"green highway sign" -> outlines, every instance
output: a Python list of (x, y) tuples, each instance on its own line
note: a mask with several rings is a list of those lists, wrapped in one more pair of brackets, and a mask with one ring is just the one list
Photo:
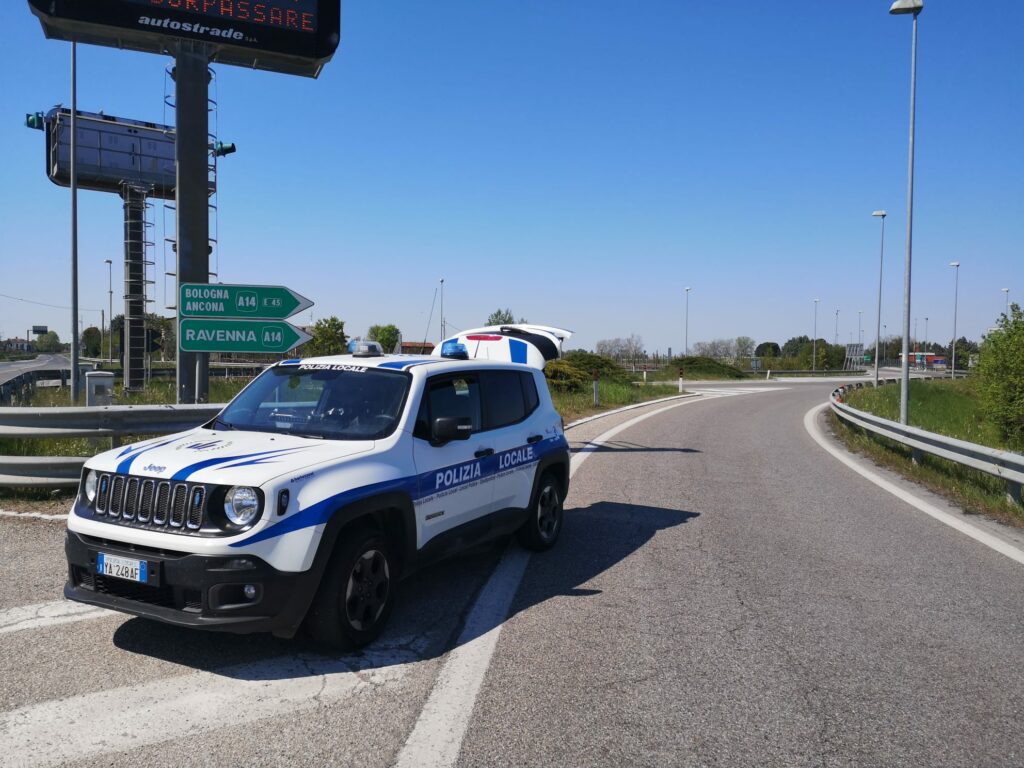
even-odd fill
[(311, 339), (308, 334), (284, 321), (272, 320), (244, 319), (182, 318), (179, 324), (179, 348), (185, 352), (226, 352), (283, 353)]
[(283, 286), (236, 285), (226, 284), (199, 284), (185, 283), (180, 286), (178, 308), (180, 317), (285, 319), (312, 306), (312, 301)]

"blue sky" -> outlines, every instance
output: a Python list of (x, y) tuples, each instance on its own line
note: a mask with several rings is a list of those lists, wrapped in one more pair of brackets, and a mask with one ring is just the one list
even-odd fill
[[(239, 149), (221, 163), (218, 228), (220, 280), (288, 285), (316, 302), (311, 316), (338, 315), (353, 335), (376, 323), (397, 323), (407, 339), (440, 336), (436, 313), (429, 333), (426, 322), (439, 278), (445, 277), (445, 316), (456, 329), (477, 326), (497, 307), (511, 307), (517, 316), (576, 330), (575, 346), (592, 347), (599, 339), (639, 333), (650, 350), (683, 347), (683, 287), (691, 286), (689, 341), (741, 335), (780, 342), (813, 329), (813, 298), (820, 298), (819, 335), (832, 338), (837, 307), (841, 342), (857, 336), (857, 311), (864, 310), (864, 340), (871, 340), (876, 302), (879, 228), (872, 210), (887, 209), (883, 320), (892, 335), (901, 324), (911, 19), (887, 15), (887, 0), (832, 0), (815, 4), (760, 0), (729, 1), (489, 0), (345, 0), (340, 48), (317, 80), (218, 66), (218, 134)], [(1008, 286), (1012, 300), (1024, 300), (1024, 3), (1007, 3), (991, 14), (972, 3), (930, 0), (920, 19), (913, 314), (934, 340), (951, 334), (954, 259), (961, 261), (959, 332), (976, 338), (995, 322)], [(23, 128), (24, 114), (70, 101), (69, 44), (46, 40), (24, 1), (0, 10), (9, 38), (0, 51), (0, 138), (6, 150), (0, 197), (0, 293), (53, 304), (69, 304), (69, 192), (45, 179), (43, 134)], [(79, 109), (159, 122), (164, 119), (165, 57), (79, 46)], [(123, 251), (120, 201), (113, 195), (82, 191), (80, 198), (80, 304), (87, 309), (107, 306), (107, 258), (115, 259), (115, 287)], [(69, 336), (69, 312), (0, 298), (0, 332), (7, 338), (41, 323)], [(155, 307), (164, 304), (164, 280), (156, 280)], [(99, 323), (99, 312), (83, 312), (86, 325)], [(156, 249), (156, 274), (164, 272), (162, 248)]]

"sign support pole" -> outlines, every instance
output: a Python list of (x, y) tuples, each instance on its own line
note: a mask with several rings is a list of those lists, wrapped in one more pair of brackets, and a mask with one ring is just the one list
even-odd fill
[[(175, 79), (176, 144), (177, 281), (179, 287), (184, 283), (209, 283), (208, 159), (209, 145), (208, 124), (208, 52), (205, 44), (181, 40), (176, 50)], [(177, 403), (196, 403), (208, 401), (208, 355), (204, 353), (186, 353), (178, 350), (176, 370)]]
[(71, 199), (71, 334), (70, 354), (71, 358), (70, 384), (71, 404), (77, 405), (80, 392), (79, 377), (79, 338), (78, 315), (78, 236), (77, 194), (78, 190), (76, 153), (77, 147), (77, 43), (72, 41), (71, 60), (71, 100), (70, 177)]

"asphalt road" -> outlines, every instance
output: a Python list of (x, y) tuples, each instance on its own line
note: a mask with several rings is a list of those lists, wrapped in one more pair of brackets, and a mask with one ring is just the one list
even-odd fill
[[(0, 517), (0, 749), (6, 764), (139, 765), (393, 765), (431, 716), (458, 736), (452, 763), (460, 766), (721, 765), (1019, 765), (1024, 763), (1024, 626), (1022, 566), (912, 508), (843, 466), (821, 449), (803, 429), (804, 413), (824, 400), (831, 385), (774, 383), (739, 387), (704, 385), (705, 393), (626, 428), (588, 453), (574, 474), (562, 539), (554, 551), (527, 558), (500, 543), (448, 561), (403, 584), (390, 632), (365, 654), (330, 660), (295, 642), (188, 632), (114, 614), (68, 615), (57, 600), (64, 576), (60, 523)], [(511, 562), (525, 564), (521, 582), (515, 574), (508, 616), (467, 633), (497, 577)], [(575, 448), (664, 404), (584, 424), (571, 434)], [(453, 660), (473, 652), (480, 680), (461, 679)], [(468, 702), (465, 732), (436, 702)]]
[(45, 354), (31, 360), (11, 361), (0, 361), (0, 385), (28, 371), (35, 370), (57, 370), (70, 368), (70, 362), (65, 356)]

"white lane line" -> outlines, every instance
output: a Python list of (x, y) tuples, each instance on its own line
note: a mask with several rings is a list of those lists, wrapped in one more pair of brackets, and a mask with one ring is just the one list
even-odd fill
[(868, 480), (926, 514), (1019, 563), (1024, 564), (1024, 551), (988, 532), (936, 507), (877, 474), (852, 457), (847, 451), (832, 444), (824, 434), (817, 422), (817, 415), (828, 406), (827, 402), (809, 410), (804, 417), (804, 426), (812, 438), (823, 448), (841, 462)]
[(0, 754), (7, 760), (22, 760), (33, 765), (54, 765), (179, 738), (181, 734), (222, 729), (224, 733), (244, 734), (244, 724), (264, 718), (328, 705), (366, 689), (375, 689), (400, 681), (419, 658), (408, 651), (369, 651), (362, 656), (337, 659), (308, 655), (288, 656), (226, 668), (215, 672), (202, 672), (27, 706), (0, 715)]
[(0, 635), (13, 632), (115, 615), (114, 611), (65, 600), (54, 601), (10, 608), (0, 611)]
[[(448, 768), (456, 763), (482, 685), (512, 601), (518, 589), (531, 554), (511, 543), (470, 612), (465, 628), (456, 646), (449, 654), (424, 707), (414, 727), (395, 762), (396, 768)], [(571, 457), (570, 478), (587, 458), (619, 433), (647, 419), (672, 409), (698, 402), (707, 402), (714, 397), (680, 400), (659, 409), (644, 413), (604, 432)]]
[(50, 521), (65, 521), (67, 518), (67, 514), (50, 514), (30, 512), (19, 512), (0, 509), (0, 517), (26, 518), (33, 519), (38, 519)]

